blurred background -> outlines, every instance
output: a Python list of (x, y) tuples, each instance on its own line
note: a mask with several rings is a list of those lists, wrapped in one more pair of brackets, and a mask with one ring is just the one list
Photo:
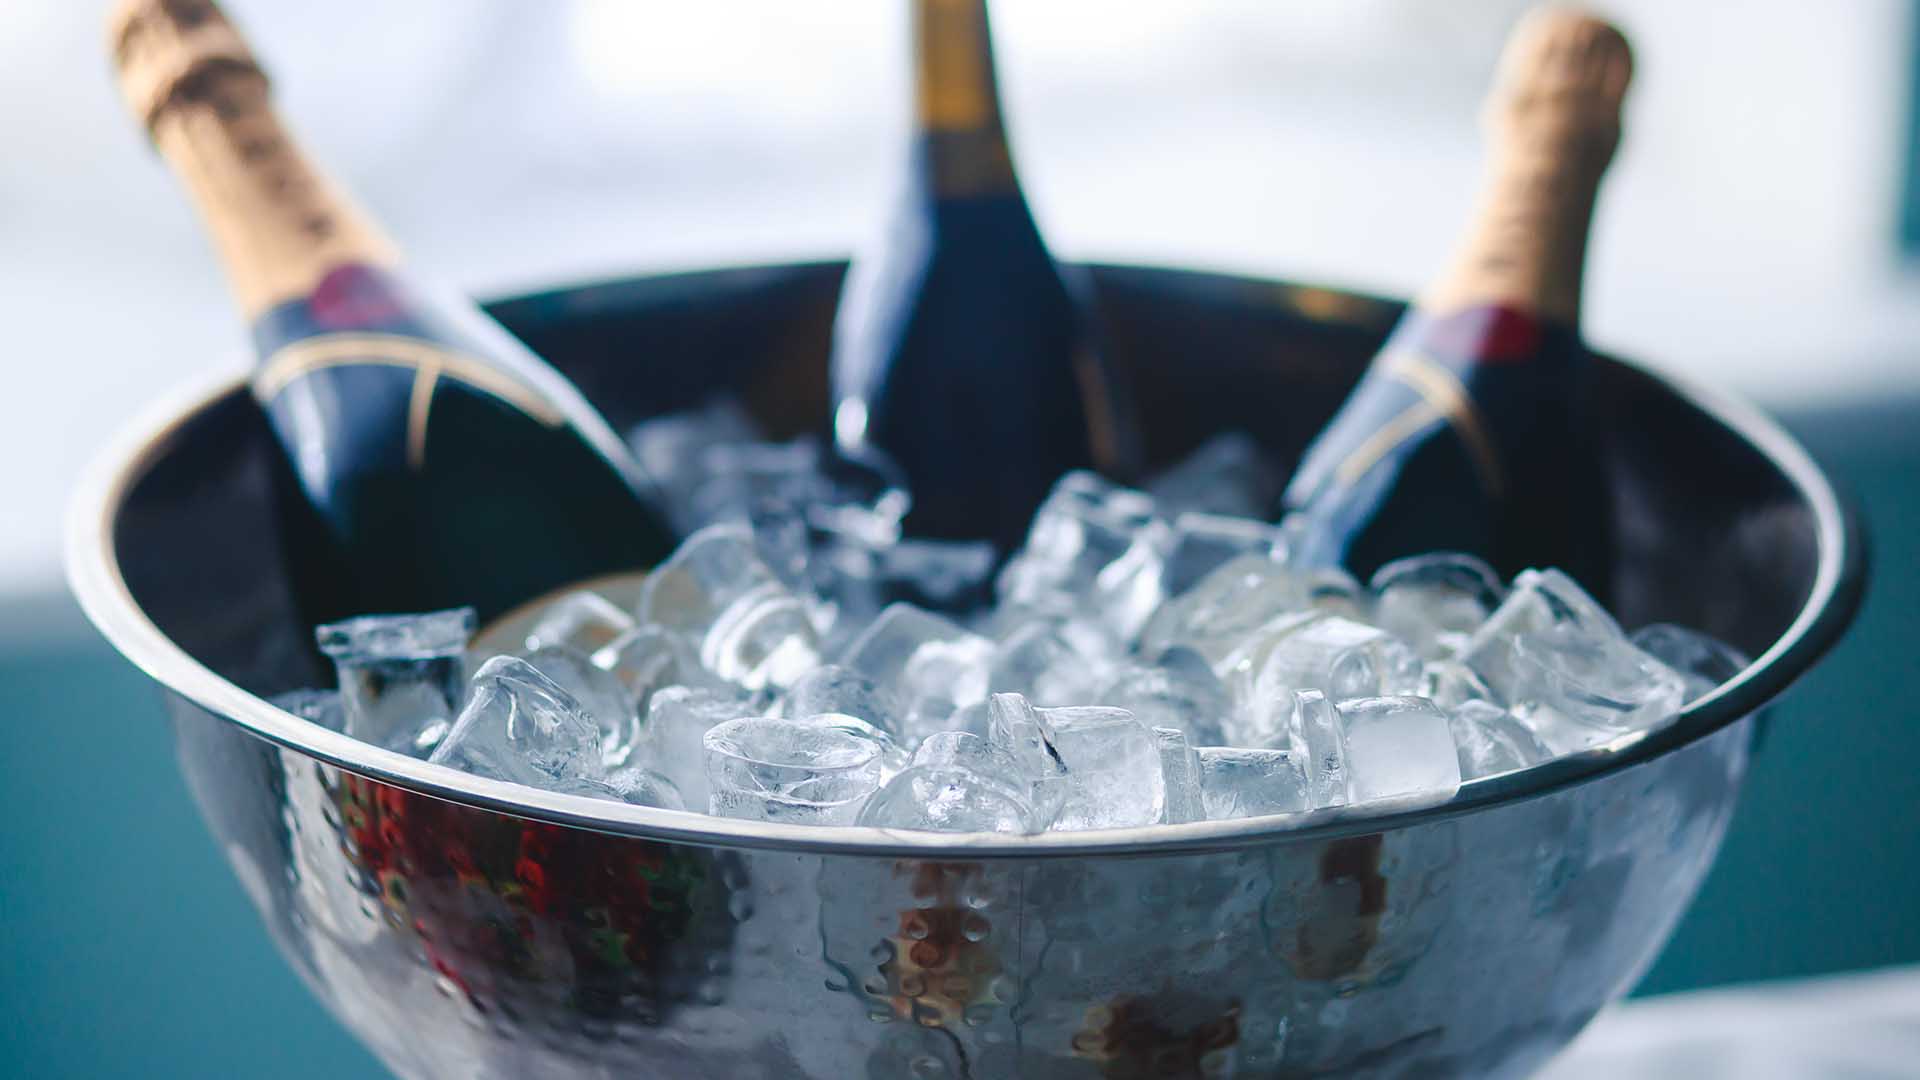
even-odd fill
[[(1643, 993), (1920, 960), (1920, 733), (1914, 731), (1920, 584), (1908, 540), (1920, 527), (1920, 7), (1911, 0), (1762, 1), (1725, 5), (1601, 2), (1634, 39), (1639, 64), (1624, 146), (1602, 195), (1588, 271), (1586, 327), (1597, 344), (1757, 400), (1784, 419), (1864, 500), (1881, 548), (1865, 615), (1842, 648), (1779, 708), (1723, 859)], [(0, 772), (0, 1057), (38, 1075), (366, 1074), (376, 1068), (280, 965), (176, 779), (156, 696), (83, 623), (59, 580), (63, 505), (85, 463), (131, 418), (174, 387), (243, 365), (244, 336), (191, 210), (120, 105), (103, 56), (103, 5), (69, 0), (0, 3), (0, 313), (8, 330), (0, 424), (0, 696), (17, 731)], [(535, 4), (498, 0), (335, 0), (322, 6), (227, 0), (273, 72), (286, 116), (424, 268), (480, 296), (628, 272), (842, 256), (878, 226), (906, 119), (905, 8), (892, 0), (573, 0)], [(1414, 291), (1442, 260), (1478, 177), (1476, 113), (1499, 46), (1524, 0), (1003, 1), (994, 10), (1003, 91), (1028, 196), (1057, 254), (1080, 259), (1224, 269), (1399, 294)]]

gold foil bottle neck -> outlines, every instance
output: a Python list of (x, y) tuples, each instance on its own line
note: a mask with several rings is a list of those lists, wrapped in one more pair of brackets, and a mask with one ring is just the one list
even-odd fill
[(1483, 114), (1491, 145), (1487, 175), (1464, 239), (1449, 267), (1420, 298), (1421, 306), (1437, 313), (1484, 304), (1500, 304), (1569, 324), (1577, 324), (1587, 237), (1599, 185), (1619, 141), (1623, 100), (1633, 71), (1630, 48), (1619, 30), (1597, 17), (1569, 8), (1539, 10), (1523, 19), (1510, 38)]
[(252, 52), (225, 14), (208, 0), (128, 0), (115, 8), (108, 21), (108, 43), (127, 105), (151, 132), (159, 115), (175, 104), (205, 93), (208, 82), (225, 74), (258, 80), (264, 93), (266, 78)]
[(927, 143), (935, 189), (943, 197), (1009, 193), (1017, 189), (999, 103), (986, 0), (915, 0), (913, 11), (917, 124)]
[(214, 240), (242, 311), (253, 318), (277, 304), (309, 294), (327, 272), (346, 263), (391, 266), (398, 258), (390, 242), (304, 154), (271, 107), (268, 80), (235, 27), (210, 0), (132, 0), (116, 10), (109, 24), (109, 41), (129, 109), (145, 123), (157, 149), (184, 181)]

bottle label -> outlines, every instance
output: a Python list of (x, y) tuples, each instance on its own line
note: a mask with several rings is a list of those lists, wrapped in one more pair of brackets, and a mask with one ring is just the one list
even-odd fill
[(1382, 374), (1411, 390), (1417, 399), (1385, 422), (1349, 453), (1335, 470), (1335, 481), (1344, 488), (1354, 486), (1375, 465), (1427, 429), (1436, 419), (1448, 423), (1470, 452), (1485, 492), (1498, 498), (1506, 488), (1505, 471), (1486, 424), (1470, 393), (1453, 370), (1417, 350), (1397, 349), (1384, 353), (1378, 362)]
[(284, 346), (267, 357), (252, 380), (257, 399), (269, 405), (293, 383), (318, 371), (346, 367), (379, 367), (409, 370), (412, 374), (406, 433), (407, 461), (416, 470), (424, 466), (428, 423), (438, 385), (443, 379), (504, 402), (549, 428), (564, 427), (566, 419), (548, 399), (498, 368), (479, 359), (418, 338), (383, 333), (337, 333), (308, 337)]

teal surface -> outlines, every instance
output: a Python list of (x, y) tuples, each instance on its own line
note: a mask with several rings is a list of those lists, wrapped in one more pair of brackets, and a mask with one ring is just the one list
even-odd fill
[[(91, 635), (0, 654), (0, 690), (11, 732), (0, 769), (0, 1073), (37, 1077), (377, 1076), (380, 1068), (318, 1005), (276, 955), (235, 879), (203, 829), (177, 772), (156, 691)], [(1860, 494), (1879, 542), (1873, 583), (1859, 624), (1831, 658), (1793, 691), (1777, 710), (1722, 856), (1675, 939), (1642, 985), (1643, 993), (1920, 960), (1920, 663), (1920, 574), (1908, 539), (1920, 533), (1920, 401), (1802, 418), (1792, 424), (1831, 468)], [(47, 604), (10, 604), (0, 620), (16, 619)]]

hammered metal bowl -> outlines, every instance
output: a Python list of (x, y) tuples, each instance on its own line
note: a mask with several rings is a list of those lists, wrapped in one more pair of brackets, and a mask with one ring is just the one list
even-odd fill
[[(74, 504), (68, 557), (72, 585), (98, 628), (166, 691), (182, 768), (206, 819), (283, 952), (321, 1000), (403, 1076), (898, 1077), (1097, 1077), (1525, 1074), (1634, 983), (1667, 938), (1715, 855), (1745, 772), (1756, 711), (1816, 661), (1852, 618), (1864, 573), (1859, 527), (1805, 451), (1753, 410), (1606, 360), (1597, 390), (1619, 550), (1612, 602), (1626, 624), (1672, 620), (1707, 629), (1759, 658), (1664, 730), (1515, 775), (1470, 783), (1447, 805), (1365, 818), (1288, 816), (1109, 832), (973, 838), (729, 821), (531, 791), (422, 763), (306, 724), (262, 699), (327, 679), (294, 612), (267, 495), (274, 450), (260, 411), (236, 374), (173, 403), (103, 458)], [(825, 348), (842, 266), (816, 263), (619, 281), (500, 302), (495, 313), (578, 382), (619, 427), (729, 387), (782, 436), (826, 416)], [(1188, 272), (1107, 267), (1093, 269), (1114, 350), (1149, 407), (1151, 456), (1169, 461), (1219, 429), (1246, 428), (1289, 462), (1336, 405), (1399, 311), (1395, 304), (1330, 290)]]

